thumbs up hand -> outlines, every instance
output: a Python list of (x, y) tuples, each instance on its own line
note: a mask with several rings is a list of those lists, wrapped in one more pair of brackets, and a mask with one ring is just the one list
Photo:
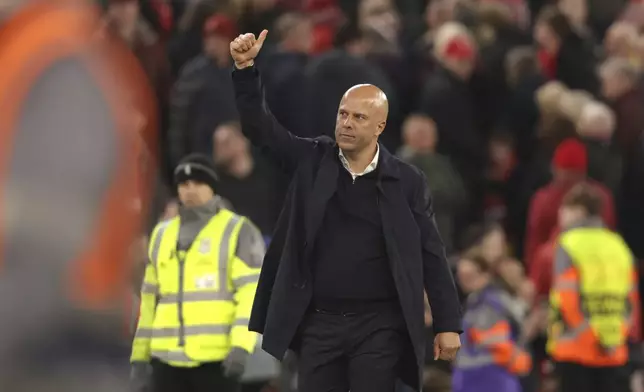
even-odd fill
[(262, 47), (268, 33), (268, 30), (263, 30), (257, 38), (256, 38), (254, 34), (249, 33), (243, 34), (238, 37), (230, 43), (230, 52), (237, 69), (245, 68), (253, 65), (254, 61)]

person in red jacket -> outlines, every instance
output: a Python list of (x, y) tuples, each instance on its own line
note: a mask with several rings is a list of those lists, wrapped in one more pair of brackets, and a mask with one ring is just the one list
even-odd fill
[(549, 297), (550, 290), (552, 283), (552, 275), (553, 261), (560, 231), (558, 227), (553, 230), (549, 239), (538, 247), (532, 260), (532, 263), (528, 272), (528, 276), (530, 280), (534, 285), (536, 294), (536, 302), (547, 301)]
[(532, 198), (529, 208), (524, 259), (529, 272), (540, 246), (546, 243), (557, 226), (557, 212), (566, 193), (577, 184), (587, 182), (597, 189), (603, 201), (602, 218), (607, 227), (614, 229), (616, 224), (614, 200), (610, 191), (603, 185), (587, 178), (586, 174), (588, 161), (586, 147), (580, 142), (574, 139), (567, 139), (560, 143), (556, 150), (552, 161), (553, 177), (551, 183), (539, 189)]

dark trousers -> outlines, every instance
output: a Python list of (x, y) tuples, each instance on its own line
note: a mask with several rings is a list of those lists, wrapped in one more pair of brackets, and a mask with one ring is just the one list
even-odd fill
[(298, 335), (298, 392), (385, 392), (394, 392), (405, 343), (409, 341), (403, 317), (400, 311), (395, 309), (388, 309), (380, 312), (343, 314), (313, 310), (306, 316)]
[(627, 366), (611, 367), (588, 367), (572, 363), (557, 363), (556, 370), (560, 392), (630, 392), (630, 372)]
[(191, 368), (186, 368), (174, 367), (154, 359), (152, 362), (152, 392), (238, 392), (240, 389), (239, 383), (235, 380), (224, 377), (222, 368), (220, 362), (205, 363), (197, 367)]

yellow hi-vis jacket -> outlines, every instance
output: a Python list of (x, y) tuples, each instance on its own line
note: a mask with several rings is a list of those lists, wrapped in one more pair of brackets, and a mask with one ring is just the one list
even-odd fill
[(620, 236), (592, 221), (585, 225), (568, 230), (561, 234), (554, 264), (554, 282), (550, 298), (550, 316), (547, 349), (554, 360), (598, 367), (624, 365), (628, 356), (627, 340), (633, 321), (634, 311), (639, 304), (637, 297), (637, 278), (632, 255), (628, 247)]
[(253, 352), (259, 335), (248, 330), (248, 323), (259, 276), (264, 250), (264, 244), (260, 233), (248, 220), (222, 208), (210, 220), (196, 237), (188, 251), (176, 251), (180, 225), (179, 217), (158, 224), (151, 237), (148, 255), (149, 259), (141, 292), (140, 316), (133, 344), (131, 362), (148, 361), (153, 357), (176, 367), (194, 367), (201, 363), (222, 361), (234, 346)]

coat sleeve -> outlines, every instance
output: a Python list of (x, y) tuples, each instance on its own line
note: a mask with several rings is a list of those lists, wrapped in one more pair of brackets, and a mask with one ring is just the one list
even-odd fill
[(146, 265), (144, 278), (141, 288), (139, 317), (132, 347), (131, 362), (148, 362), (150, 359), (150, 348), (153, 326), (156, 313), (157, 299), (159, 292), (159, 285), (156, 268), (154, 261), (155, 246), (158, 242), (163, 234), (161, 231), (163, 223), (156, 227), (151, 236), (148, 252), (148, 261)]
[(422, 247), (423, 275), (424, 285), (432, 311), (435, 333), (448, 332), (462, 333), (462, 319), (461, 308), (453, 277), (447, 259), (444, 245), (436, 225), (430, 192), (424, 174), (420, 173), (413, 203), (413, 213), (420, 232)]
[(544, 219), (544, 210), (548, 208), (544, 194), (542, 191), (538, 191), (530, 202), (528, 216), (528, 220), (526, 230), (524, 257), (528, 270), (532, 267), (533, 260), (540, 245), (546, 242), (551, 234), (548, 230), (547, 223)]
[(300, 159), (307, 156), (312, 152), (316, 142), (312, 139), (297, 137), (282, 126), (271, 113), (265, 100), (260, 75), (256, 67), (252, 66), (244, 69), (234, 69), (232, 73), (233, 83), (235, 91), (236, 101), (243, 133), (254, 145), (267, 152), (279, 165), (285, 171), (289, 173), (293, 172), (297, 166)]
[(529, 277), (536, 289), (537, 298), (547, 300), (549, 295), (552, 284), (552, 267), (553, 263), (552, 259), (554, 254), (553, 249), (555, 245), (549, 242), (540, 247), (537, 251), (530, 269), (529, 270)]
[(613, 196), (608, 189), (602, 189), (602, 196), (603, 202), (601, 215), (604, 222), (610, 229), (615, 230), (617, 226), (616, 218), (615, 205)]
[(232, 346), (241, 348), (249, 352), (253, 352), (259, 336), (254, 332), (249, 331), (249, 320), (265, 251), (264, 240), (259, 230), (247, 219), (243, 219), (239, 233), (236, 255), (231, 261), (230, 272), (230, 281), (233, 288), (234, 298), (236, 304), (235, 317), (230, 336)]

